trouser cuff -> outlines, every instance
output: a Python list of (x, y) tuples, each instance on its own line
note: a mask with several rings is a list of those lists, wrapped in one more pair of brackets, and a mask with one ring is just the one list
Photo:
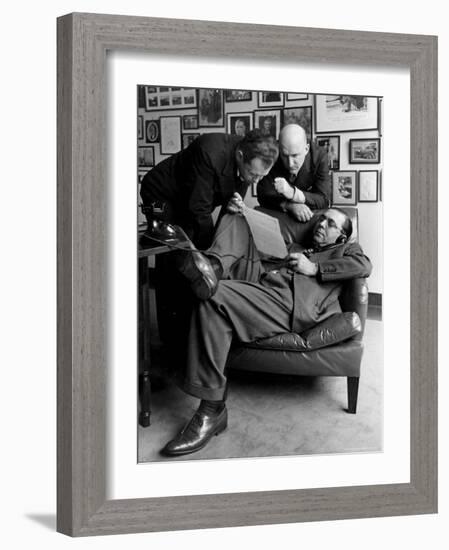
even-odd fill
[(215, 401), (221, 401), (226, 399), (226, 385), (218, 388), (207, 388), (202, 386), (198, 386), (185, 381), (181, 386), (184, 391), (189, 394), (195, 397), (206, 400)]

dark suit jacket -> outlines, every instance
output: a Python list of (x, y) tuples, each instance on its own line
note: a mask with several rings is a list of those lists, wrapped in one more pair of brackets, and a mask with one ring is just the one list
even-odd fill
[(146, 174), (142, 181), (141, 194), (144, 205), (148, 205), (154, 201), (162, 201), (168, 203), (170, 213), (169, 220), (180, 225), (184, 228), (198, 248), (205, 249), (212, 243), (213, 229), (212, 211), (218, 206), (226, 204), (235, 191), (244, 197), (248, 186), (238, 178), (235, 157), (235, 148), (242, 137), (218, 133), (201, 135), (186, 149), (164, 160)]
[[(309, 151), (304, 161), (303, 165), (299, 171), (293, 185), (305, 193), (306, 205), (313, 209), (328, 208), (331, 194), (330, 179), (327, 152), (322, 148), (311, 142)], [(279, 158), (268, 175), (259, 182), (257, 188), (257, 194), (260, 205), (267, 208), (279, 210), (281, 203), (286, 200), (282, 195), (278, 194), (274, 187), (274, 179), (278, 177), (282, 177), (289, 181), (289, 172), (285, 167), (281, 158)]]
[(316, 277), (309, 277), (295, 272), (293, 289), (294, 297), (294, 307), (292, 319), (292, 331), (299, 333), (310, 327), (315, 325), (331, 315), (341, 311), (338, 299), (341, 293), (342, 283), (347, 280), (363, 277), (367, 277), (371, 274), (372, 266), (368, 257), (364, 255), (362, 249), (358, 243), (354, 242), (330, 246), (322, 251), (314, 251), (307, 255), (311, 261), (318, 264), (318, 272)]

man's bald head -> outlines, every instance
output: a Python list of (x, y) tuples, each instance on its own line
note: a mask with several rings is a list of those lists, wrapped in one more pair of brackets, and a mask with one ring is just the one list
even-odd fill
[(279, 138), (280, 156), (285, 167), (291, 175), (297, 175), (303, 164), (306, 156), (309, 150), (309, 146), (307, 142), (307, 138), (305, 130), (297, 124), (288, 124), (282, 128)]

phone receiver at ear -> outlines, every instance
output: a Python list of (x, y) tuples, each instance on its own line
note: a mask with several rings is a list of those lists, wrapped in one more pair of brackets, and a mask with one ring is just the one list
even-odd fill
[(336, 240), (336, 244), (343, 244), (347, 242), (347, 239), (346, 235), (341, 234)]

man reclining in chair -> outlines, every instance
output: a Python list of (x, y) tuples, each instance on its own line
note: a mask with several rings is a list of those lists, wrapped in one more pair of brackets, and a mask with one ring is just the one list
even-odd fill
[[(311, 248), (307, 249), (292, 242), (286, 261), (276, 265), (263, 260), (256, 248), (244, 216), (227, 214), (222, 218), (211, 247), (204, 255), (195, 250), (178, 252), (179, 269), (190, 281), (192, 290), (199, 299), (193, 311), (188, 342), (187, 358), (182, 389), (201, 400), (198, 410), (179, 434), (162, 449), (162, 454), (170, 456), (184, 455), (202, 449), (214, 435), (221, 433), (227, 426), (225, 365), (232, 341), (246, 343), (288, 332), (300, 333), (340, 311), (339, 296), (343, 281), (371, 275), (371, 263), (357, 243), (349, 241), (352, 233), (352, 222), (342, 210), (330, 208), (321, 215), (312, 229)], [(243, 206), (238, 197), (234, 202), (234, 212), (241, 212)]]

